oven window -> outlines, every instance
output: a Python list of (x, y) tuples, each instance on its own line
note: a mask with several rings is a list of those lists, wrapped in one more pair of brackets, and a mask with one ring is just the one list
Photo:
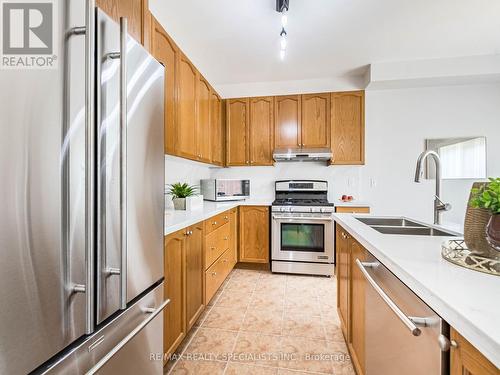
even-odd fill
[(289, 223), (281, 223), (281, 251), (295, 251), (318, 252), (324, 252), (324, 224), (311, 224)]

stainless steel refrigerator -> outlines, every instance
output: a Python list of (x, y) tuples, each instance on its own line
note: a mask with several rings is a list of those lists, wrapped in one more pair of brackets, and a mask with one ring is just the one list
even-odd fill
[(49, 373), (160, 374), (162, 370), (162, 311), (168, 302), (163, 293), (164, 148), (163, 105), (164, 69), (145, 49), (127, 34), (127, 21), (115, 23), (89, 0), (57, 1), (56, 21), (57, 67), (50, 69), (0, 69), (0, 337), (0, 374)]

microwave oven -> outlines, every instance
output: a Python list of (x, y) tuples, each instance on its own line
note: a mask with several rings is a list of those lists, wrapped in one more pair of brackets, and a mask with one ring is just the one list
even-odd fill
[(214, 201), (224, 201), (243, 200), (249, 198), (250, 194), (250, 180), (222, 179), (203, 179), (200, 183), (200, 190), (205, 200)]

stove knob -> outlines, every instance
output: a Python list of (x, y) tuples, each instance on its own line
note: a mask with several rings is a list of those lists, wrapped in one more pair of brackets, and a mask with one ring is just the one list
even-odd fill
[(283, 207), (281, 207), (280, 210), (280, 212), (285, 212), (285, 208)]
[(322, 207), (320, 210), (321, 213), (324, 213), (325, 211), (324, 207), (323, 209)]
[(291, 206), (289, 209), (289, 212), (293, 212), (293, 208)]
[(310, 209), (309, 209), (311, 213), (314, 211), (312, 206), (311, 208), (310, 206)]

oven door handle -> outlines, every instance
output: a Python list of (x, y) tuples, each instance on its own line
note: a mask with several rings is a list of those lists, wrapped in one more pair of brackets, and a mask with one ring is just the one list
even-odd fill
[(284, 220), (284, 219), (295, 220), (306, 220), (321, 221), (325, 221), (329, 222), (333, 221), (333, 218), (329, 217), (298, 217), (286, 216), (272, 215), (273, 219)]
[(381, 265), (377, 262), (362, 262), (358, 259), (356, 259), (356, 263), (358, 267), (361, 271), (363, 275), (370, 284), (378, 294), (395, 314), (403, 323), (410, 331), (413, 336), (418, 336), (421, 334), (421, 330), (417, 327), (414, 321), (409, 317), (404, 314), (404, 313), (384, 291), (375, 281), (366, 270), (368, 268), (375, 268)]

